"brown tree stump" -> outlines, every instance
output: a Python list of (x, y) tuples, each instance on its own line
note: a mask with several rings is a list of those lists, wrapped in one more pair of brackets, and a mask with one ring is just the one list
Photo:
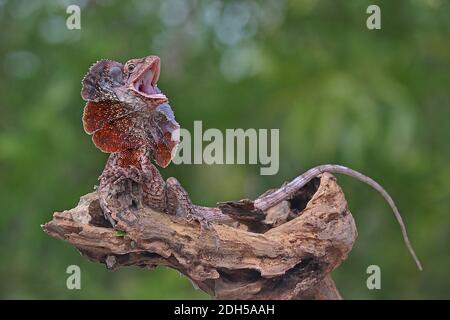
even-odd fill
[(195, 285), (216, 299), (342, 299), (329, 274), (347, 258), (357, 236), (356, 227), (342, 191), (331, 174), (326, 173), (314, 179), (294, 194), (265, 211), (255, 210), (252, 200), (222, 203), (219, 207), (224, 214), (232, 218), (228, 222), (214, 223), (208, 228), (201, 228), (198, 222), (144, 208), (134, 209), (131, 215), (116, 214), (117, 224), (115, 229), (111, 228), (105, 220), (99, 205), (97, 191), (81, 197), (79, 204), (73, 209), (54, 213), (52, 220), (42, 226), (47, 234), (72, 244), (86, 257), (92, 261), (103, 263), (110, 269), (127, 266), (147, 267), (166, 266), (177, 270), (189, 278)]

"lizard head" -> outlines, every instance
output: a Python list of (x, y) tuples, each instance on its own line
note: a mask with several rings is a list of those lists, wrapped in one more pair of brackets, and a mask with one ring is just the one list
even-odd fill
[(95, 63), (84, 78), (82, 82), (82, 90), (81, 94), (84, 100), (97, 102), (102, 101), (113, 101), (126, 103), (135, 106), (141, 106), (144, 104), (153, 109), (162, 104), (168, 101), (167, 97), (161, 93), (157, 86), (160, 70), (160, 59), (156, 56), (148, 56), (140, 59), (132, 59), (123, 64), (110, 60), (101, 60)]

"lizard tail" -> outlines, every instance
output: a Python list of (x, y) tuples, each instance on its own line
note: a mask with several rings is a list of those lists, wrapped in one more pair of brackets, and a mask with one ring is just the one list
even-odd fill
[(422, 265), (412, 246), (408, 236), (405, 224), (398, 209), (397, 208), (393, 199), (381, 185), (369, 177), (359, 172), (341, 165), (327, 164), (323, 165), (320, 165), (310, 169), (300, 176), (271, 194), (267, 196), (260, 198), (255, 201), (255, 206), (262, 210), (266, 210), (286, 198), (286, 195), (291, 196), (299, 189), (318, 175), (325, 172), (342, 174), (353, 177), (377, 190), (387, 202), (391, 208), (396, 219), (400, 227), (403, 236), (404, 242), (415, 262), (419, 270), (423, 270)]

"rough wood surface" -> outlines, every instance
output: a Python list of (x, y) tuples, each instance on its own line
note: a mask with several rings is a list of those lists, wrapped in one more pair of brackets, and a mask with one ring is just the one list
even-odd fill
[(198, 222), (157, 212), (147, 208), (137, 208), (125, 213), (117, 212), (114, 217), (118, 220), (117, 229), (112, 229), (105, 220), (99, 206), (98, 194), (94, 192), (81, 197), (79, 204), (73, 209), (54, 213), (52, 220), (43, 226), (44, 231), (53, 237), (66, 241), (78, 248), (83, 255), (93, 261), (103, 263), (110, 269), (127, 266), (151, 267), (164, 266), (173, 268), (184, 274), (198, 287), (216, 299), (342, 299), (329, 273), (340, 265), (347, 257), (357, 236), (355, 224), (342, 191), (331, 174), (326, 173), (308, 183), (294, 195), (263, 211), (254, 209), (252, 200), (222, 203), (218, 206), (222, 212), (232, 218), (229, 223), (212, 223), (209, 228), (201, 228)]

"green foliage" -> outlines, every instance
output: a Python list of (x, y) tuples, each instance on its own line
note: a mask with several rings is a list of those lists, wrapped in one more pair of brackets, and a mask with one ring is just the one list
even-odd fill
[[(162, 171), (164, 176), (176, 176), (189, 192), (196, 203), (210, 205), (222, 200), (252, 197), (297, 175), (314, 165), (325, 163), (340, 163), (364, 172), (384, 185), (396, 200), (409, 228), (411, 239), (424, 264), (425, 272), (417, 271), (402, 242), (400, 232), (387, 206), (375, 192), (350, 178), (338, 176), (358, 226), (359, 238), (348, 259), (333, 275), (345, 298), (448, 298), (450, 293), (449, 216), (450, 56), (450, 2), (443, 0), (375, 1), (382, 9), (382, 30), (370, 31), (366, 28), (366, 8), (373, 1), (277, 1), (195, 1), (191, 0), (131, 1), (14, 1), (0, 0), (0, 206), (0, 298), (208, 298), (172, 269), (147, 270), (132, 268), (109, 272), (101, 265), (90, 263), (70, 246), (45, 235), (39, 226), (50, 219), (52, 212), (73, 207), (81, 195), (91, 191), (105, 163), (106, 155), (95, 148), (82, 128), (81, 119), (84, 104), (80, 96), (80, 81), (92, 63), (101, 58), (121, 60), (157, 53), (162, 59), (161, 88), (169, 97), (179, 123), (190, 130), (194, 120), (203, 120), (203, 128), (280, 128), (280, 172), (275, 176), (259, 176), (259, 166), (205, 166), (173, 165)], [(382, 272), (382, 290), (369, 291), (366, 287), (366, 267), (372, 264), (380, 265)], [(78, 264), (82, 272), (82, 289), (71, 291), (65, 287), (67, 265)], [(68, 30), (65, 24), (67, 4), (81, 4), (81, 30)]]
[(116, 236), (119, 237), (123, 237), (127, 234), (126, 231), (121, 230), (117, 230), (116, 232)]

